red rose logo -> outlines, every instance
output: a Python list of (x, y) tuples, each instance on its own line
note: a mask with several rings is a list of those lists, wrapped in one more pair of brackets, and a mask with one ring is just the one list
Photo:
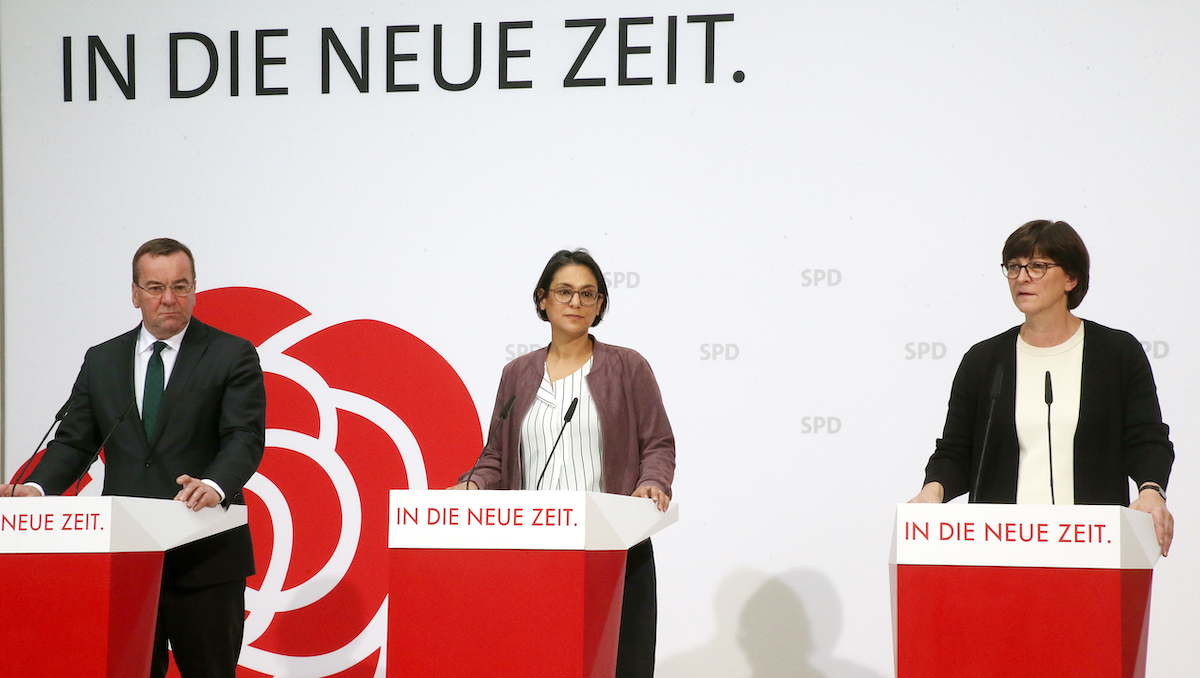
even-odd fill
[(478, 414), (460, 377), (436, 351), (409, 333), (382, 322), (365, 319), (326, 325), (293, 301), (271, 292), (249, 288), (222, 288), (198, 294), (196, 316), (211, 325), (252, 341), (258, 348), (266, 379), (268, 402), (266, 453), (258, 473), (246, 487), (258, 569), (247, 590), (246, 644), (241, 655), (240, 676), (299, 675), (353, 677), (382, 675), (385, 657), (387, 572), (386, 517), (389, 489), (446, 487), (473, 461), (483, 443)]

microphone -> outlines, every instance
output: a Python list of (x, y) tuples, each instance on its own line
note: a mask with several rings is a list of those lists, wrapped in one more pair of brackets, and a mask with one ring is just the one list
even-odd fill
[(1052, 504), (1056, 504), (1054, 488), (1054, 474), (1052, 450), (1051, 419), (1051, 407), (1053, 400), (1051, 377), (1050, 371), (1045, 371), (1045, 402), (1047, 406), (1047, 436), (1048, 452), (1050, 469), (1050, 489)]
[(61, 422), (69, 411), (73, 396), (73, 394), (57, 413), (54, 420), (37, 446), (33, 455), (23, 463), (14, 476), (11, 485), (14, 485), (10, 490), (11, 496), (15, 496), (15, 487), (23, 482), (23, 476), (34, 459), (41, 450), (43, 445), (56, 425)]
[(548, 455), (547, 459), (537, 483), (534, 489), (540, 489), (540, 485), (552, 458), (554, 452), (564, 432), (567, 425), (571, 420), (578, 404), (579, 398), (574, 398), (564, 417), (564, 421), (557, 438)]
[(972, 493), (972, 497), (977, 500), (978, 496), (979, 483), (982, 475), (983, 462), (986, 454), (986, 448), (990, 433), (990, 429), (993, 417), (995, 405), (1001, 391), (1003, 379), (1003, 364), (999, 364), (996, 369), (990, 393), (990, 401), (988, 417), (985, 427), (985, 433), (978, 466), (976, 470), (976, 475)]
[(80, 484), (84, 476), (98, 458), (105, 445), (111, 437), (120, 423), (125, 419), (136, 404), (136, 395), (122, 414), (116, 420), (108, 433), (84, 467), (73, 487), (73, 491), (77, 495), (80, 488)]
[[(506, 420), (510, 413), (515, 401), (515, 394), (508, 399), (498, 418), (500, 422)], [(483, 449), (469, 473), (465, 483), (465, 489), (470, 489), (469, 485), (474, 472), (481, 461), (483, 455), (486, 451), (486, 443)]]

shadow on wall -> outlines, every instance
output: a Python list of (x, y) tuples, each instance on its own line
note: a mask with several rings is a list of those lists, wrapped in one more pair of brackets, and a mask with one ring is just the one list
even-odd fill
[(714, 602), (717, 624), (716, 634), (706, 644), (693, 650), (658, 661), (657, 678), (693, 678), (697, 676), (719, 676), (727, 678), (882, 678), (881, 674), (850, 661), (833, 657), (832, 652), (842, 630), (842, 612), (839, 600), (830, 580), (819, 571), (807, 569), (794, 570), (773, 576), (754, 570), (742, 569), (733, 572), (722, 581)]

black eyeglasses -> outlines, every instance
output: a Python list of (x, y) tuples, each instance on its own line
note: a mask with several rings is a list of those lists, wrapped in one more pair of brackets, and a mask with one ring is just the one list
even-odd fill
[(1014, 279), (1018, 278), (1022, 269), (1025, 269), (1031, 279), (1041, 279), (1051, 267), (1058, 267), (1058, 264), (1047, 262), (1032, 262), (1022, 265), (1012, 262), (1001, 264), (1003, 272), (1008, 279)]

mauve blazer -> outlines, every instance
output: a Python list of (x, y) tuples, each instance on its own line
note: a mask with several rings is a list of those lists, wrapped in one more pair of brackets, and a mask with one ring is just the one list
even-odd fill
[[(642, 485), (655, 486), (670, 495), (675, 465), (675, 442), (656, 380), (647, 361), (634, 350), (605, 344), (593, 339), (593, 362), (587, 383), (599, 416), (603, 440), (602, 458), (604, 486), (607, 493), (629, 495)], [(548, 347), (517, 357), (504, 367), (498, 390), (485, 449), (472, 477), (481, 489), (521, 489), (522, 474), (519, 436), (521, 424), (533, 402), (544, 374)], [(516, 399), (509, 417), (501, 422), (498, 414), (513, 395)]]

